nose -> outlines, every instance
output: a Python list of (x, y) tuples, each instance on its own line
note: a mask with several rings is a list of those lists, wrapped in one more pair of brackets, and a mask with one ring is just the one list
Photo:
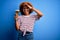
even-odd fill
[(23, 9), (24, 11), (28, 11), (28, 9)]

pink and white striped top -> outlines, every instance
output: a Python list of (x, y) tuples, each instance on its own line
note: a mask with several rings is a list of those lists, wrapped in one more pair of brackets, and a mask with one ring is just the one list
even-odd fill
[(23, 16), (18, 16), (17, 21), (20, 28), (20, 30), (24, 32), (24, 36), (26, 33), (26, 31), (33, 32), (34, 23), (38, 18), (38, 16), (36, 15), (31, 15), (27, 16), (21, 15)]

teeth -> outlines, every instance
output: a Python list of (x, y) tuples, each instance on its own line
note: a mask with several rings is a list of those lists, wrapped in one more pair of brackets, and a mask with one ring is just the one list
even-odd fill
[(15, 11), (19, 11), (21, 10), (17, 10)]

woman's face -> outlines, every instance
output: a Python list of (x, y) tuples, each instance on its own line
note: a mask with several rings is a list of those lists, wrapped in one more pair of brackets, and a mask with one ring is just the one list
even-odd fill
[(24, 6), (23, 11), (25, 15), (29, 15), (29, 8), (25, 7)]

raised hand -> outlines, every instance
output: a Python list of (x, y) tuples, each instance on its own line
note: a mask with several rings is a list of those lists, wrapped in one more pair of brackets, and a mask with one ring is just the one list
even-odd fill
[(43, 14), (41, 12), (33, 7), (32, 7), (26, 3), (26, 6), (36, 12), (39, 19)]
[(14, 12), (16, 12), (15, 16), (15, 20), (18, 16), (18, 13), (21, 11), (17, 10)]
[(32, 7), (26, 3), (25, 5), (30, 9), (33, 9), (33, 7)]
[(19, 13), (20, 11), (21, 10), (16, 10), (16, 13)]

